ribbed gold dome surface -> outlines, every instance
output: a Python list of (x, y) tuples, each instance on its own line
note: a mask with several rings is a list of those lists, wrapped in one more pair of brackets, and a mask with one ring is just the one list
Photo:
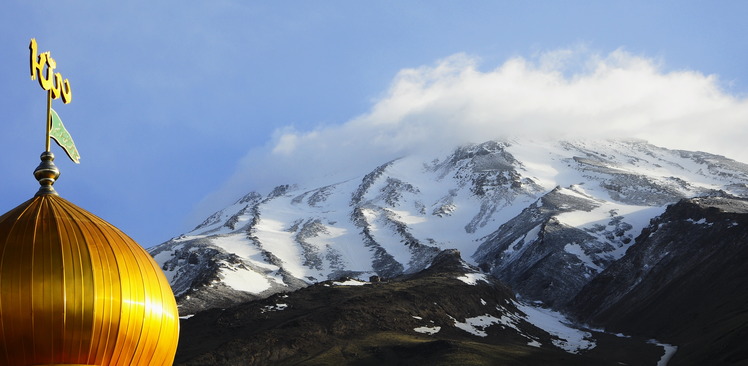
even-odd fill
[(18, 366), (31, 365), (171, 365), (176, 351), (179, 328), (178, 310), (168, 281), (152, 257), (134, 241), (112, 225), (56, 195), (45, 194), (34, 197), (0, 217), (0, 365)]

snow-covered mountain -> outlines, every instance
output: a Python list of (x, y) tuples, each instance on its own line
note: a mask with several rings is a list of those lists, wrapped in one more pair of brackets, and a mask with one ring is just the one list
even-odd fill
[(382, 164), (366, 175), (320, 187), (306, 187), (302, 184), (278, 186), (268, 194), (251, 192), (232, 205), (210, 216), (192, 231), (149, 250), (168, 276), (184, 314), (301, 288), (317, 282), (346, 276), (368, 279), (372, 274), (387, 278), (423, 270), (442, 249), (458, 249), (466, 261), (499, 278), (525, 299), (541, 301), (552, 307), (565, 304), (602, 271), (623, 256), (643, 229), (668, 206), (684, 198), (725, 194), (748, 197), (748, 165), (707, 153), (663, 149), (641, 141), (555, 141), (507, 140), (460, 147), (442, 156), (408, 156)]

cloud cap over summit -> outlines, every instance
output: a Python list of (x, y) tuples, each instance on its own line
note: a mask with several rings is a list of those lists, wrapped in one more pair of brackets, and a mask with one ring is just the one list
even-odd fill
[(507, 137), (562, 138), (638, 138), (669, 148), (707, 151), (743, 161), (748, 161), (741, 142), (748, 138), (748, 131), (741, 127), (748, 119), (748, 99), (727, 93), (718, 77), (688, 70), (664, 70), (663, 61), (636, 55), (623, 49), (600, 55), (580, 46), (541, 53), (529, 58), (514, 56), (491, 70), (482, 65), (479, 58), (464, 54), (454, 54), (431, 65), (400, 70), (394, 78), (389, 88), (365, 113), (339, 125), (328, 125), (304, 132), (289, 126), (276, 130), (273, 141), (263, 147), (252, 150), (240, 162), (234, 175), (221, 189), (204, 200), (219, 207), (252, 189), (267, 190), (278, 184), (306, 182), (333, 177), (347, 179), (384, 161), (415, 153), (429, 153), (467, 143)]

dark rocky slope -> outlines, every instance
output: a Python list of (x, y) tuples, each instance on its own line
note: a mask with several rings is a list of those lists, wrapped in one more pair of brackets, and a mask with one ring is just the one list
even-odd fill
[[(175, 365), (458, 365), (582, 365), (655, 364), (662, 353), (662, 348), (648, 343), (643, 338), (625, 338), (591, 331), (597, 345), (578, 354), (568, 353), (553, 345), (558, 339), (527, 321), (511, 291), (495, 279), (479, 273), (460, 259), (459, 251), (449, 250), (438, 254), (430, 268), (415, 274), (386, 281), (356, 286), (343, 285), (339, 282), (327, 281), (284, 295), (278, 294), (266, 299), (249, 302), (224, 310), (212, 309), (183, 320), (180, 342)], [(500, 322), (478, 328), (486, 334), (483, 338), (454, 326), (469, 318), (482, 317), (502, 318)], [(472, 285), (465, 278), (476, 278)]]
[(669, 207), (665, 213), (651, 222), (624, 256), (591, 281), (567, 307), (579, 320), (611, 331), (645, 335), (679, 347), (669, 365), (748, 365), (748, 201), (729, 197), (685, 199)]
[[(568, 302), (597, 272), (589, 268), (575, 255), (564, 249), (569, 243), (581, 243), (582, 247), (603, 267), (613, 261), (595, 255), (615, 249), (609, 243), (603, 242), (584, 230), (568, 226), (558, 222), (557, 216), (565, 212), (578, 211), (590, 211), (600, 204), (589, 197), (574, 196), (562, 193), (563, 190), (558, 187), (543, 196), (534, 204), (524, 209), (521, 213), (504, 224), (493, 233), (486, 237), (473, 256), (480, 267), (511, 286), (514, 291), (534, 300), (538, 300), (551, 307)], [(527, 233), (538, 232), (534, 236)]]

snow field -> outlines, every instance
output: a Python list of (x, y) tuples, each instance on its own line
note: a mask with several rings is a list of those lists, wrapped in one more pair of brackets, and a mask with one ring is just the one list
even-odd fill
[(250, 269), (236, 268), (229, 269), (224, 267), (221, 271), (222, 281), (227, 285), (237, 290), (247, 292), (253, 294), (259, 294), (271, 287), (271, 284), (265, 276)]

